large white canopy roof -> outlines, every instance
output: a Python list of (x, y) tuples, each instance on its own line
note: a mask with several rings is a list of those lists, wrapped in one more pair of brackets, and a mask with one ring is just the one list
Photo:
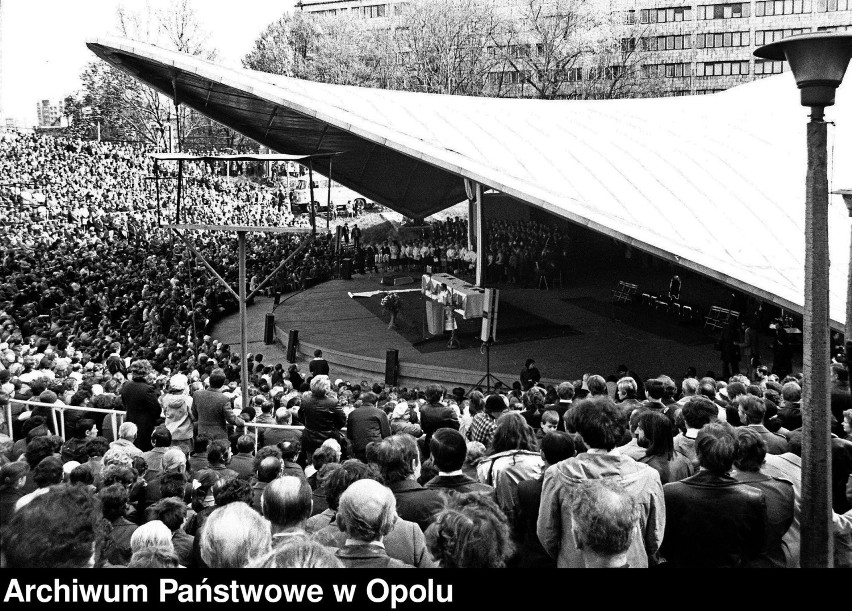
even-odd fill
[[(709, 96), (602, 101), (551, 101), (445, 96), (331, 85), (219, 66), (197, 58), (127, 39), (94, 39), (87, 44), (98, 56), (160, 91), (281, 153), (296, 155), (333, 153), (333, 179), (409, 216), (426, 216), (466, 199), (462, 178), (469, 178), (528, 203), (780, 305), (802, 312), (804, 284), (805, 132), (808, 110), (802, 107), (792, 75), (785, 73)], [(850, 247), (850, 220), (841, 196), (830, 196), (830, 314), (833, 326), (840, 329), (844, 320)], [(831, 191), (852, 187), (852, 77), (846, 79), (826, 117), (837, 124), (830, 128), (829, 174)], [(316, 159), (313, 168), (327, 174), (328, 160)]]

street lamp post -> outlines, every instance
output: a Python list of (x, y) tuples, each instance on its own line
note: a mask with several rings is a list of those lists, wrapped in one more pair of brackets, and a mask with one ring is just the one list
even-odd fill
[(824, 107), (833, 105), (835, 92), (842, 80), (852, 54), (852, 34), (820, 33), (793, 36), (759, 48), (754, 51), (755, 56), (776, 61), (787, 60), (801, 92), (801, 104), (811, 108), (811, 119), (807, 127), (806, 223), (805, 284), (803, 341), (804, 345), (803, 364), (804, 384), (802, 402), (803, 429), (802, 450), (801, 551), (800, 559), (802, 568), (831, 567), (833, 563), (829, 387), (829, 274), (827, 147), (827, 125), (824, 119)]

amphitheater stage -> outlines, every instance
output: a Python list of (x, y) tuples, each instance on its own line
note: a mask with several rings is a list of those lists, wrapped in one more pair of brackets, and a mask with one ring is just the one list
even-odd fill
[[(610, 302), (611, 279), (603, 280), (596, 273), (584, 278), (573, 278), (564, 288), (541, 290), (502, 286), (497, 341), (491, 350), (491, 374), (509, 386), (516, 380), (526, 358), (534, 358), (546, 383), (579, 378), (586, 372), (610, 375), (623, 363), (645, 377), (665, 373), (679, 379), (690, 365), (699, 371), (720, 370), (721, 365), (711, 337), (702, 334), (700, 322), (687, 327), (669, 315), (636, 305), (615, 308)], [(380, 296), (353, 298), (349, 294), (399, 289), (417, 289), (419, 284), (383, 288), (378, 277), (357, 276), (352, 280), (333, 280), (292, 295), (285, 295), (276, 307), (269, 298), (260, 298), (249, 310), (249, 352), (264, 354), (266, 363), (284, 362), (288, 330), (299, 330), (299, 362), (307, 362), (318, 347), (330, 364), (332, 379), (384, 381), (386, 349), (399, 349), (399, 384), (406, 387), (435, 381), (450, 386), (472, 387), (486, 372), (486, 356), (477, 337), (480, 321), (467, 321), (461, 326), (463, 349), (446, 350), (446, 338), (423, 341), (424, 309), (419, 290), (401, 294), (404, 298), (398, 329), (388, 329), (389, 316), (381, 311)], [(212, 336), (233, 346), (239, 344), (238, 316), (233, 315), (218, 323)], [(276, 329), (276, 346), (262, 345), (264, 315), (273, 310)], [(708, 295), (710, 303), (724, 296)]]

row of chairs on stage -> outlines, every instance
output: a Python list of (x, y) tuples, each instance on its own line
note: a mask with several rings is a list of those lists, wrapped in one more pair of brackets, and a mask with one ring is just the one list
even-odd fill
[[(670, 284), (669, 291), (665, 293), (657, 291), (640, 292), (637, 284), (622, 281), (611, 291), (613, 303), (638, 304), (644, 307), (676, 316), (679, 320), (688, 321), (696, 318), (696, 312), (694, 306), (685, 304), (680, 301), (680, 279), (674, 275)], [(738, 320), (741, 314), (737, 311), (713, 305), (704, 317), (704, 331), (714, 334), (718, 333), (733, 320)]]

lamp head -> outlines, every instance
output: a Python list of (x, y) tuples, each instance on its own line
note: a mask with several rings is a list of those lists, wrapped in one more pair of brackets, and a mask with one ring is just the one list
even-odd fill
[(844, 33), (814, 33), (788, 37), (774, 43), (757, 48), (754, 52), (754, 56), (765, 59), (787, 61), (801, 91), (801, 102), (803, 106), (823, 108), (834, 104), (835, 91), (841, 82), (852, 55), (852, 34)]

